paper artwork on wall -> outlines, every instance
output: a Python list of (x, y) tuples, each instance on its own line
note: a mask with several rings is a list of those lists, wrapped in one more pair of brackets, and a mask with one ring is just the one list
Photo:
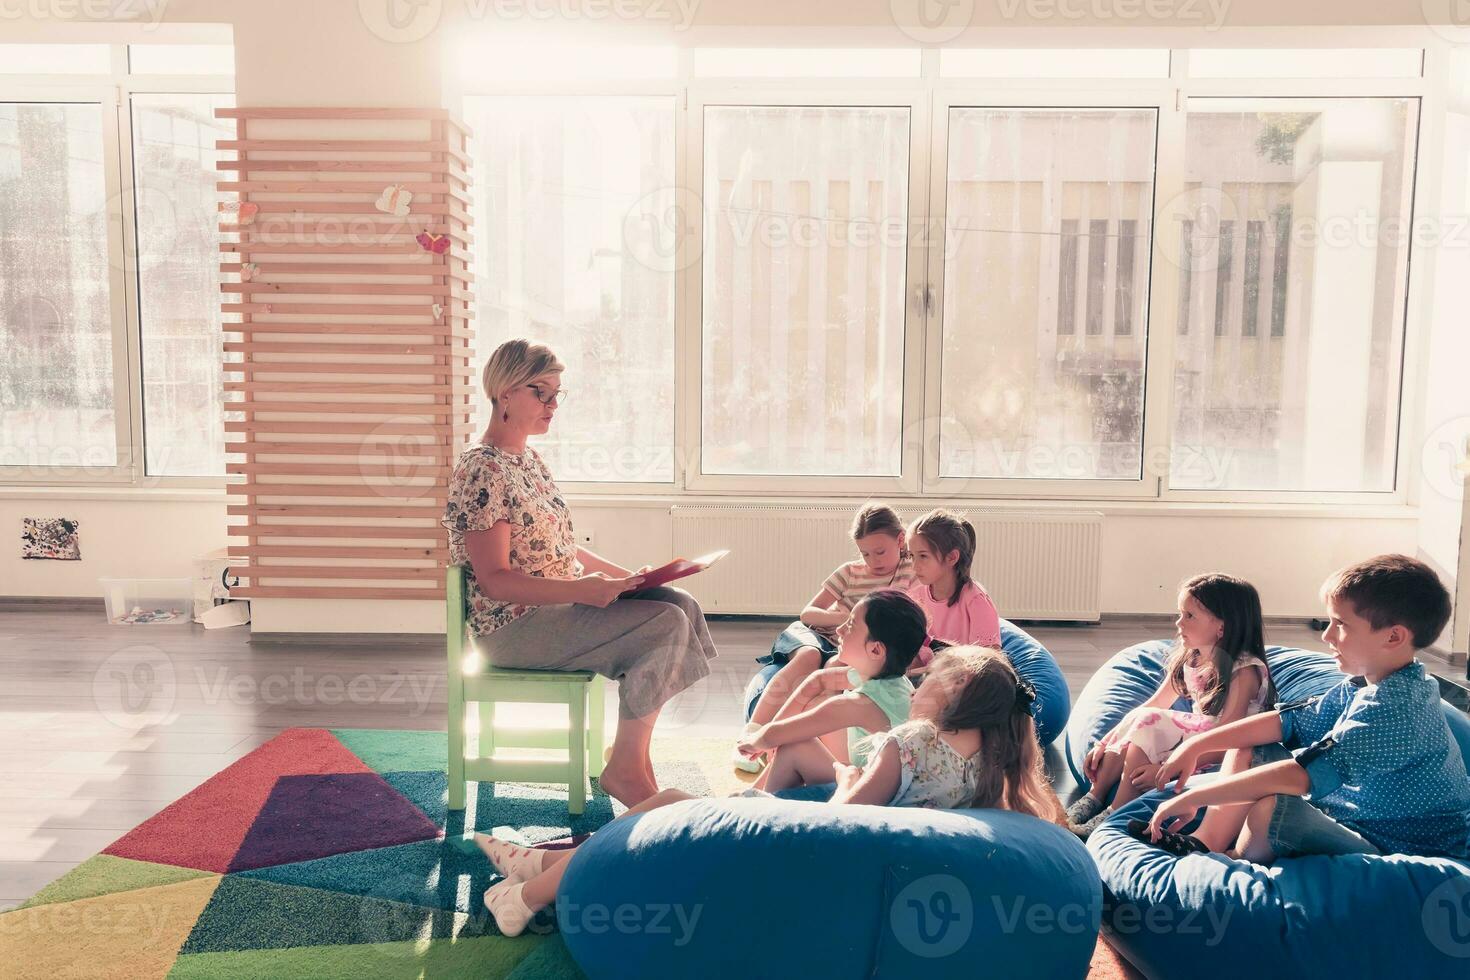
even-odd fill
[(233, 223), (237, 225), (247, 225), (252, 224), (259, 210), (259, 205), (252, 202), (245, 202), (233, 201), (220, 204), (220, 208), (226, 222)]
[(68, 518), (40, 518), (24, 517), (22, 521), (22, 559), (77, 561), (81, 559), (79, 547), (79, 522)]
[(444, 235), (437, 235), (426, 231), (416, 235), (416, 240), (424, 250), (437, 254), (444, 254), (450, 248), (450, 239)]
[(409, 203), (412, 197), (412, 192), (404, 190), (401, 185), (394, 184), (385, 188), (375, 202), (376, 210), (399, 217), (407, 217), (409, 213)]

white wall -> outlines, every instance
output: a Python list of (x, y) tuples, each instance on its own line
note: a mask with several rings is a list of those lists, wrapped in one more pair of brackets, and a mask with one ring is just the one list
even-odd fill
[[(101, 597), (99, 577), (156, 578), (190, 578), (193, 574), (193, 559), (226, 545), (224, 504), (220, 496), (160, 491), (134, 493), (119, 501), (114, 493), (103, 496), (82, 490), (19, 494), (0, 490), (0, 528), (5, 529), (4, 546), (0, 546), (0, 596), (48, 596)], [(21, 520), (25, 517), (64, 517), (78, 520), (81, 561), (23, 560), (19, 554)]]

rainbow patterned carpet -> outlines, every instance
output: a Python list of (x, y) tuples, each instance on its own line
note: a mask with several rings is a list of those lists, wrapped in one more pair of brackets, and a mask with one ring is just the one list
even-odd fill
[[(492, 881), (489, 864), (467, 838), (470, 831), (512, 826), (529, 842), (556, 845), (594, 830), (615, 816), (610, 798), (598, 792), (581, 817), (568, 817), (564, 788), (513, 784), (483, 785), (464, 813), (447, 811), (445, 734), (430, 731), (289, 729), (203, 783), (0, 919), (0, 973), (7, 977), (146, 978), (408, 978), (452, 976), (523, 979), (581, 977), (545, 911), (531, 933), (511, 940), (499, 935), (480, 898)], [(741, 785), (725, 763), (730, 746), (722, 739), (656, 739), (659, 781), (698, 793), (727, 792)]]
[[(548, 910), (519, 938), (499, 936), (480, 898), (492, 881), (490, 868), (467, 834), (509, 826), (531, 843), (563, 847), (614, 818), (614, 805), (598, 792), (579, 818), (568, 817), (564, 788), (515, 784), (483, 785), (464, 812), (447, 812), (446, 737), (436, 732), (291, 728), (217, 774), (10, 912), (0, 915), (0, 975), (9, 978), (268, 980), (303, 978), (366, 980), (473, 976), (485, 980), (559, 980), (584, 976), (565, 948)], [(745, 785), (728, 765), (729, 742), (723, 738), (657, 738), (652, 747), (659, 783), (702, 795), (723, 795)], [(1138, 976), (1104, 942), (1098, 944), (1090, 975), (1095, 980)]]

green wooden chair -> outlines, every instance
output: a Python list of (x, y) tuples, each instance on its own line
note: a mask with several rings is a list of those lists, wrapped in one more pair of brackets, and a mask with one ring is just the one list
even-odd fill
[[(588, 777), (599, 777), (603, 768), (605, 678), (593, 672), (497, 668), (482, 662), (468, 641), (466, 625), (466, 584), (463, 566), (451, 565), (447, 570), (448, 799), (451, 811), (466, 808), (466, 781), (503, 781), (567, 784), (569, 814), (583, 814), (588, 794)], [(495, 707), (503, 703), (566, 704), (569, 716), (568, 728), (515, 729), (496, 726)], [(498, 758), (498, 749), (563, 749), (566, 759)], [(466, 709), (472, 705), (479, 711), (479, 740), (471, 758), (466, 758)]]

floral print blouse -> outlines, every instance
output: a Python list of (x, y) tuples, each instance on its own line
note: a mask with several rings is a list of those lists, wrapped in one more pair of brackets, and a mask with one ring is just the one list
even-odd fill
[(978, 781), (979, 754), (964, 758), (940, 736), (936, 726), (928, 723), (910, 723), (876, 736), (871, 754), (874, 759), (886, 742), (892, 740), (898, 747), (900, 766), (900, 786), (888, 805), (947, 809), (966, 807), (974, 798)]
[(529, 605), (497, 601), (485, 595), (476, 580), (464, 540), (464, 532), (486, 530), (502, 520), (510, 524), (509, 561), (513, 569), (535, 576), (564, 579), (575, 578), (582, 574), (569, 510), (543, 460), (531, 447), (517, 455), (489, 445), (478, 444), (461, 453), (450, 480), (446, 513), (441, 523), (449, 530), (449, 562), (465, 565), (469, 627), (475, 635), (487, 635), (535, 608)]

